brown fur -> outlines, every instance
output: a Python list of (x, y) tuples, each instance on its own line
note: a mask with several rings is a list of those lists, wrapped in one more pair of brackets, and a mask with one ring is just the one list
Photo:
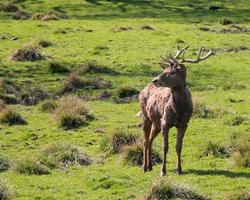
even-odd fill
[(166, 156), (168, 149), (168, 133), (170, 128), (175, 127), (177, 128), (177, 138), (176, 151), (178, 156), (177, 167), (177, 173), (182, 174), (181, 161), (181, 155), (182, 143), (185, 132), (189, 121), (192, 114), (193, 107), (190, 93), (186, 85), (186, 69), (185, 65), (178, 63), (172, 63), (172, 65), (164, 70), (163, 73), (156, 77), (140, 94), (139, 99), (144, 120), (143, 125), (144, 135), (145, 139), (144, 144), (144, 163), (143, 165), (144, 171), (148, 171), (152, 170), (151, 156), (152, 148), (152, 143), (154, 139), (158, 134), (161, 130), (163, 137), (163, 145), (164, 155), (162, 169), (161, 175), (166, 175)]

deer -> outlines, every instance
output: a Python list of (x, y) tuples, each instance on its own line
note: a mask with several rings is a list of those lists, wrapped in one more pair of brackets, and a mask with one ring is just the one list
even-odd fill
[(168, 142), (169, 130), (174, 126), (177, 130), (177, 139), (176, 144), (177, 162), (176, 171), (178, 175), (182, 174), (181, 154), (182, 150), (183, 139), (188, 126), (189, 121), (192, 115), (193, 107), (191, 95), (186, 82), (186, 68), (185, 63), (198, 63), (207, 59), (215, 53), (210, 49), (207, 54), (202, 57), (204, 47), (200, 47), (200, 49), (197, 58), (193, 59), (186, 59), (184, 55), (189, 46), (181, 49), (177, 44), (176, 50), (176, 54), (174, 57), (171, 53), (167, 58), (161, 57), (160, 65), (163, 69), (163, 72), (153, 79), (151, 83), (146, 86), (139, 94), (139, 101), (141, 109), (141, 115), (143, 119), (142, 127), (144, 132), (143, 153), (143, 165), (142, 167), (144, 172), (151, 171), (152, 169), (152, 147), (153, 141), (158, 134), (162, 131), (163, 145), (163, 158), (161, 170), (161, 176), (166, 176), (166, 163), (169, 146)]

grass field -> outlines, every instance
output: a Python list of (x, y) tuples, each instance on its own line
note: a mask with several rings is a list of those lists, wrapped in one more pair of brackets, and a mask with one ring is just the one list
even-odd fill
[[(70, 73), (51, 73), (50, 68), (51, 61), (59, 63), (71, 71), (81, 70), (85, 62), (90, 62), (107, 67), (116, 73), (83, 73), (82, 77), (88, 79), (99, 77), (112, 83), (112, 87), (96, 89), (80, 88), (72, 93), (86, 99), (87, 106), (96, 118), (78, 129), (68, 130), (60, 128), (53, 114), (41, 111), (41, 102), (36, 105), (11, 104), (7, 106), (18, 111), (27, 121), (27, 125), (12, 125), (0, 124), (0, 155), (5, 155), (11, 164), (10, 169), (0, 173), (0, 177), (13, 189), (13, 199), (116, 199), (139, 199), (147, 193), (152, 184), (160, 179), (160, 165), (155, 165), (152, 172), (143, 174), (141, 167), (124, 165), (118, 153), (110, 154), (100, 148), (103, 138), (116, 130), (129, 130), (143, 136), (143, 132), (138, 126), (142, 120), (134, 117), (140, 111), (139, 102), (117, 103), (117, 95), (120, 88), (130, 86), (140, 91), (162, 70), (158, 64), (160, 56), (175, 49), (177, 42), (182, 46), (191, 45), (186, 57), (193, 57), (201, 45), (216, 51), (216, 55), (201, 63), (187, 66), (188, 72), (188, 84), (193, 96), (200, 98), (205, 106), (215, 116), (207, 117), (192, 117), (185, 137), (183, 151), (183, 175), (179, 176), (175, 173), (176, 152), (175, 147), (176, 134), (174, 128), (170, 133), (170, 149), (168, 154), (167, 175), (164, 180), (173, 180), (178, 183), (190, 185), (212, 199), (237, 199), (235, 195), (250, 190), (250, 167), (234, 166), (232, 156), (201, 155), (209, 141), (222, 145), (229, 146), (232, 134), (245, 134), (249, 143), (250, 125), (250, 56), (250, 3), (246, 0), (231, 0), (222, 1), (194, 0), (190, 1), (174, 0), (99, 0), (52, 1), (14, 0), (12, 2), (30, 14), (41, 13), (56, 10), (66, 14), (69, 18), (45, 21), (35, 19), (17, 20), (12, 18), (13, 13), (0, 11), (0, 77), (9, 80), (21, 89), (33, 85), (42, 87), (53, 100), (60, 97), (64, 82)], [(29, 175), (18, 173), (15, 169), (19, 162), (26, 159), (35, 159), (43, 147), (53, 142), (69, 143), (76, 146), (93, 159), (93, 164), (86, 166), (74, 165), (64, 169), (53, 168), (50, 174), (42, 175)], [(36, 45), (41, 40), (50, 41), (51, 45), (40, 49), (45, 56), (45, 60), (20, 62), (11, 60), (11, 55), (18, 49), (28, 44)], [(162, 137), (158, 136), (153, 147), (161, 154)], [(105, 90), (112, 96), (105, 100), (97, 100)], [(227, 19), (234, 24), (224, 25), (219, 21)], [(211, 6), (219, 6), (219, 10), (210, 10)], [(142, 28), (148, 24), (153, 30)]]

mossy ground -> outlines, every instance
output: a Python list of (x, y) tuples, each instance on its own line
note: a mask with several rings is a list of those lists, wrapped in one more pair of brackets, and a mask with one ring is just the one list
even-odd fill
[[(48, 90), (51, 95), (58, 96), (68, 75), (67, 73), (50, 73), (49, 66), (51, 60), (65, 64), (69, 69), (78, 70), (87, 62), (93, 62), (110, 68), (119, 73), (115, 74), (84, 74), (85, 78), (99, 77), (112, 82), (113, 87), (109, 89), (91, 90), (82, 89), (76, 92), (81, 96), (96, 97), (106, 90), (115, 95), (120, 87), (131, 86), (141, 91), (161, 69), (158, 64), (160, 55), (164, 55), (166, 51), (175, 50), (176, 43), (192, 46), (186, 56), (195, 56), (194, 52), (202, 45), (215, 50), (217, 54), (206, 61), (195, 65), (188, 65), (188, 82), (191, 92), (202, 96), (206, 104), (214, 110), (223, 110), (227, 111), (213, 118), (193, 118), (190, 123), (186, 135), (183, 148), (183, 167), (184, 173), (181, 177), (175, 174), (175, 167), (176, 157), (174, 148), (176, 137), (174, 128), (170, 133), (170, 148), (168, 156), (167, 174), (164, 178), (186, 183), (193, 186), (213, 199), (222, 199), (233, 191), (243, 191), (250, 187), (250, 168), (237, 168), (232, 165), (230, 158), (200, 157), (204, 144), (210, 140), (220, 143), (226, 143), (232, 132), (250, 132), (250, 99), (249, 95), (250, 75), (249, 58), (250, 38), (250, 33), (220, 33), (200, 30), (201, 26), (213, 30), (231, 29), (231, 25), (223, 26), (219, 22), (222, 17), (229, 17), (242, 27), (250, 28), (249, 2), (245, 0), (239, 2), (233, 1), (217, 1), (218, 5), (223, 6), (221, 10), (215, 11), (209, 10), (210, 1), (198, 1), (194, 0), (189, 4), (181, 0), (129, 1), (121, 0), (117, 1), (93, 0), (79, 1), (54, 1), (44, 0), (36, 2), (31, 0), (19, 1), (18, 5), (29, 13), (46, 12), (55, 9), (65, 11), (69, 18), (56, 21), (22, 20), (13, 20), (10, 13), (0, 12), (0, 76), (14, 80), (21, 87), (29, 82), (40, 85)], [(0, 174), (13, 188), (16, 199), (136, 199), (146, 193), (152, 182), (159, 178), (160, 165), (156, 165), (152, 172), (144, 174), (139, 167), (124, 166), (119, 160), (119, 154), (106, 156), (105, 152), (101, 151), (99, 146), (104, 134), (108, 134), (117, 128), (134, 127), (135, 132), (142, 131), (137, 126), (142, 120), (133, 116), (140, 110), (138, 102), (123, 104), (117, 104), (110, 100), (103, 101), (91, 100), (86, 103), (97, 119), (79, 129), (67, 131), (59, 128), (50, 113), (45, 113), (40, 110), (40, 105), (30, 106), (13, 105), (27, 121), (28, 125), (0, 125), (0, 153), (7, 156), (12, 163), (33, 156), (46, 144), (56, 141), (61, 142), (66, 141), (82, 148), (84, 152), (98, 161), (89, 166), (74, 166), (64, 170), (51, 170), (51, 175), (31, 176), (19, 174), (11, 169)], [(31, 62), (16, 62), (9, 60), (15, 50), (29, 43), (34, 43), (41, 39), (45, 39), (51, 42), (51, 46), (42, 49), (47, 56), (46, 60)], [(237, 116), (245, 117), (249, 119), (236, 126), (230, 126), (227, 122)], [(155, 148), (161, 151), (161, 138), (159, 135), (155, 142)], [(236, 52), (226, 52), (231, 48), (238, 48), (244, 45), (247, 49)], [(156, 30), (142, 30), (145, 24), (152, 25)], [(119, 31), (121, 27), (132, 27), (125, 31)], [(98, 133), (94, 130), (102, 128), (105, 133)], [(245, 100), (233, 104), (230, 99), (239, 100)]]

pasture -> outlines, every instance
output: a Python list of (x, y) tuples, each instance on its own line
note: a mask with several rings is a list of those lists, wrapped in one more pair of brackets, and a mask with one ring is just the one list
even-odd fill
[[(211, 199), (249, 199), (250, 177), (250, 56), (250, 3), (246, 0), (237, 1), (233, 0), (220, 1), (196, 0), (189, 1), (179, 0), (72, 0), (68, 1), (54, 0), (11, 0), (25, 15), (4, 8), (6, 1), (1, 1), (0, 24), (0, 116), (0, 198), (2, 183), (11, 190), (7, 196), (11, 199), (85, 199), (89, 200), (102, 199), (109, 200), (141, 199), (148, 193), (152, 185), (160, 180), (188, 186)], [(114, 151), (112, 137), (115, 133), (130, 134), (143, 139), (143, 132), (140, 126), (142, 119), (134, 117), (141, 110), (135, 96), (157, 75), (162, 71), (159, 65), (160, 57), (175, 51), (176, 43), (182, 47), (190, 45), (185, 57), (195, 58), (200, 45), (212, 50), (217, 54), (200, 64), (187, 64), (187, 83), (193, 97), (195, 109), (185, 136), (182, 153), (183, 165), (183, 174), (179, 176), (175, 173), (176, 157), (175, 147), (176, 139), (176, 131), (173, 127), (170, 132), (170, 147), (167, 160), (167, 175), (161, 179), (159, 175), (161, 164), (157, 162), (153, 167), (153, 171), (144, 174), (140, 166), (130, 160), (126, 163), (125, 147)], [(160, 134), (154, 142), (153, 148), (162, 157), (162, 138)], [(32, 61), (27, 61), (26, 55), (16, 51), (23, 48), (28, 52), (35, 51)], [(63, 95), (73, 95), (68, 99), (62, 99)], [(74, 109), (78, 105), (84, 112)]]

